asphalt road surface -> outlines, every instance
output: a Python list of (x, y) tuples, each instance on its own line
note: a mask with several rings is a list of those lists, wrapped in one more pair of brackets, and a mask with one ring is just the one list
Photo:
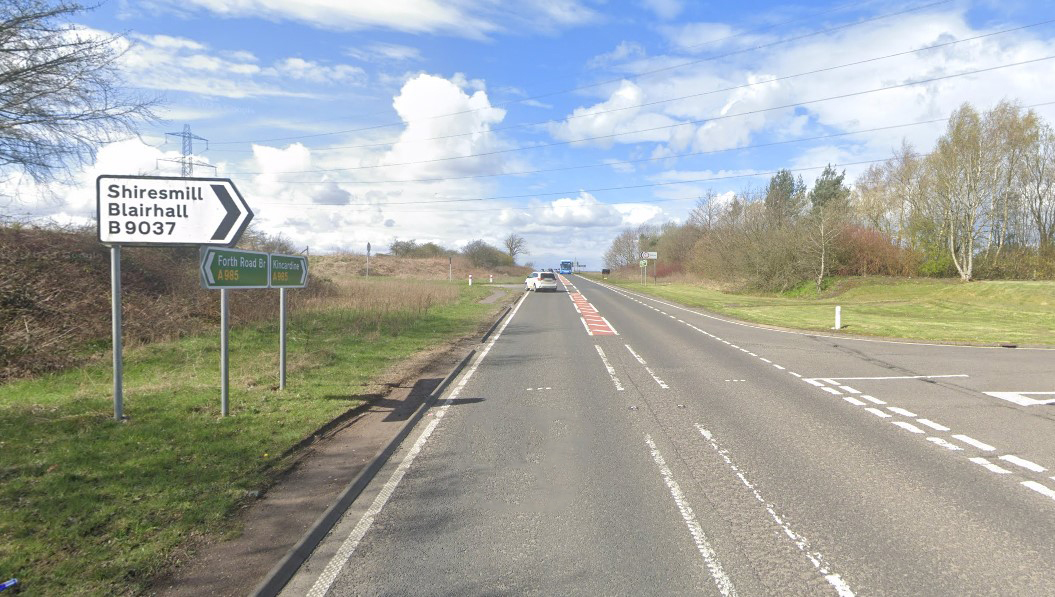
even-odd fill
[(286, 588), (286, 595), (1055, 595), (1055, 404), (1055, 351), (922, 345), (790, 333), (733, 322), (570, 275), (559, 293), (528, 293)]

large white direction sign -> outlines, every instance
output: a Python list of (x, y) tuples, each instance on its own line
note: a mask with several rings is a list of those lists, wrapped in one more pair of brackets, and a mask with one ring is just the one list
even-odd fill
[(97, 178), (97, 204), (99, 240), (106, 244), (159, 245), (193, 244), (198, 245), (230, 245), (236, 242), (252, 218), (253, 213), (230, 179), (102, 175)]

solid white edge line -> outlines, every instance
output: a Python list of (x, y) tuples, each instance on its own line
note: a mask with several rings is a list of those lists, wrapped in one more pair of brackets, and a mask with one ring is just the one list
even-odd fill
[(593, 336), (593, 333), (589, 328), (584, 318), (580, 317), (580, 320), (589, 336)]
[(812, 551), (807, 539), (793, 530), (776, 511), (774, 506), (765, 500), (761, 494), (732, 460), (727, 449), (721, 447), (710, 432), (697, 422), (696, 428), (748, 489), (752, 492), (757, 501), (762, 504), (770, 516), (784, 532), (804, 554), (823, 576), (836, 590), (841, 597), (853, 597), (854, 593), (847, 583), (843, 580), (839, 574), (833, 572), (822, 554), (816, 551)]
[(669, 491), (682, 517), (688, 528), (693, 540), (713, 579), (722, 596), (729, 597), (737, 596), (737, 592), (730, 579), (726, 574), (717, 557), (683, 492), (673, 477), (673, 473), (666, 463), (661, 453), (649, 434), (645, 434), (645, 441)]
[(308, 597), (324, 597), (369, 530), (374, 520), (380, 513), (417, 457), (453, 402), (461, 392), (514, 317), (526, 298), (526, 293), (514, 307), (506, 320), (479, 354), (439, 408), (434, 417), (427, 425), (365, 513), (328, 563), (307, 594)]

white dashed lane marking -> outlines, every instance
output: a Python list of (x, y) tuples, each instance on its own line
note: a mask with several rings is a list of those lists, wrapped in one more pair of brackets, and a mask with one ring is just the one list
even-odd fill
[[(902, 380), (969, 377), (965, 374), (933, 375), (807, 378), (749, 350), (717, 336), (688, 322), (670, 315), (680, 323), (710, 338), (766, 363), (832, 395), (838, 396), (855, 407), (861, 407), (879, 418), (894, 418), (887, 412), (867, 405), (864, 401), (886, 407), (887, 402), (862, 392), (856, 388), (839, 383), (851, 380)], [(887, 405), (887, 410), (897, 415), (914, 419), (916, 423), (935, 431), (950, 432), (950, 428), (903, 408)], [(998, 457), (1020, 468), (1039, 474), (1047, 470), (1044, 466), (1011, 454)], [(964, 434), (951, 434), (952, 438), (984, 452), (994, 452), (997, 448)], [(963, 452), (964, 448), (941, 437), (929, 436), (925, 440), (951, 452)], [(970, 461), (998, 474), (1009, 474), (1013, 472), (980, 457), (971, 457)], [(1020, 484), (1055, 500), (1055, 490), (1034, 481), (1025, 481)], [(600, 284), (621, 296), (663, 314), (667, 313), (612, 286)], [(895, 425), (913, 434), (926, 435), (926, 431), (914, 424), (906, 421), (891, 421)], [(654, 299), (649, 299), (673, 308), (699, 315), (696, 311)], [(743, 381), (728, 379), (724, 381)], [(1055, 475), (1050, 478), (1055, 482)]]
[(1040, 473), (1045, 471), (1046, 468), (1031, 461), (1030, 461), (1011, 454), (1000, 456), (999, 459), (1016, 465), (1031, 471)]

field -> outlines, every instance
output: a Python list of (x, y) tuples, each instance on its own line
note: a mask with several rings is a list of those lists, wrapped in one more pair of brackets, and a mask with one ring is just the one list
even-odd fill
[[(336, 291), (302, 300), (290, 321), (288, 388), (277, 390), (277, 324), (274, 320), (250, 322), (231, 330), (231, 417), (220, 417), (218, 337), (216, 328), (174, 340), (136, 344), (125, 353), (125, 423), (112, 420), (111, 375), (104, 353), (76, 368), (10, 381), (0, 387), (0, 576), (20, 578), (24, 594), (45, 595), (137, 594), (145, 590), (182, 557), (188, 544), (201, 537), (218, 537), (238, 531), (231, 516), (265, 490), (298, 456), (293, 448), (321, 426), (383, 391), (381, 384), (404, 373), (407, 359), (479, 331), (503, 305), (479, 303), (492, 292), (484, 285), (386, 278), (364, 279), (330, 264)], [(235, 300), (254, 301), (248, 293)]]
[(939, 342), (979, 344), (1055, 345), (1055, 281), (982, 281), (966, 283), (928, 278), (908, 279), (870, 277), (841, 279), (820, 295), (811, 289), (788, 295), (755, 295), (726, 292), (690, 282), (647, 284), (613, 277), (607, 281), (619, 286), (746, 321), (787, 328), (833, 333), (835, 305), (841, 306), (843, 333), (857, 335)]

